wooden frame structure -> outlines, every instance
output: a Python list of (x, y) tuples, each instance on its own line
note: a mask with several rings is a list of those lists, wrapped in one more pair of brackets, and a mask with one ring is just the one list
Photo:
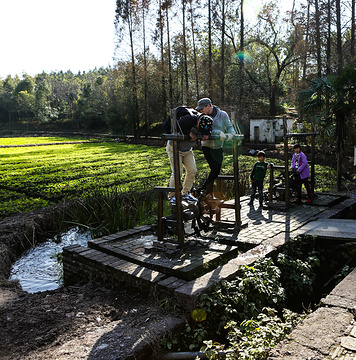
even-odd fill
[(272, 201), (273, 192), (274, 169), (280, 168), (284, 168), (285, 178), (285, 204), (288, 208), (290, 205), (290, 196), (289, 175), (288, 177), (289, 169), (289, 163), (288, 148), (289, 138), (294, 138), (311, 136), (311, 169), (310, 173), (311, 177), (311, 190), (314, 195), (315, 183), (315, 137), (320, 134), (318, 132), (304, 133), (287, 133), (287, 125), (286, 116), (283, 116), (284, 146), (284, 159), (285, 163), (284, 167), (272, 167), (270, 170), (269, 203), (268, 205), (270, 206)]
[[(158, 201), (158, 210), (157, 233), (158, 241), (163, 241), (164, 233), (164, 226), (169, 225), (177, 229), (177, 234), (179, 247), (183, 250), (184, 244), (184, 222), (182, 201), (181, 192), (181, 182), (178, 144), (180, 140), (189, 140), (190, 136), (178, 134), (176, 122), (176, 111), (172, 109), (171, 116), (171, 134), (164, 134), (163, 139), (172, 141), (173, 149), (174, 169), (173, 167), (175, 187), (155, 187), (154, 189), (159, 192)], [(240, 227), (241, 223), (240, 200), (238, 150), (238, 145), (241, 144), (244, 137), (242, 134), (238, 134), (232, 139), (233, 145), (233, 156), (234, 176), (229, 175), (229, 180), (234, 180), (234, 189), (235, 205), (226, 205), (222, 207), (235, 207), (235, 227)], [(168, 219), (163, 216), (164, 200), (168, 192), (174, 192), (176, 200), (175, 219)]]

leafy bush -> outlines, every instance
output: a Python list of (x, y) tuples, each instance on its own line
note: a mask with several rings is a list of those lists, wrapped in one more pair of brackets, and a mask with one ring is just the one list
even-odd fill
[(320, 264), (320, 253), (316, 248), (315, 239), (312, 237), (303, 237), (299, 236), (288, 241), (278, 255), (275, 262), (282, 272), (281, 280), (289, 298), (297, 294), (303, 294), (312, 295), (316, 277), (316, 271)]
[(226, 327), (229, 331), (228, 338), (230, 342), (229, 350), (233, 350), (233, 353), (229, 354), (230, 359), (252, 360), (265, 359), (271, 349), (279, 343), (286, 335), (290, 333), (293, 329), (302, 319), (299, 314), (293, 312), (287, 309), (283, 309), (283, 313), (282, 317), (279, 317), (276, 311), (270, 308), (264, 308), (257, 318), (243, 321), (240, 325), (234, 321), (230, 321)]
[[(226, 324), (232, 321), (239, 323), (247, 319), (257, 318), (265, 306), (277, 306), (285, 300), (285, 293), (280, 281), (281, 272), (273, 263), (272, 259), (268, 258), (263, 258), (258, 261), (252, 266), (248, 266), (242, 267), (239, 275), (235, 280), (229, 281), (224, 281), (216, 285), (211, 294), (203, 294), (201, 297), (197, 307), (206, 313), (206, 320), (202, 322), (198, 322), (192, 317), (191, 321), (187, 324), (184, 332), (174, 347), (179, 348), (199, 349), (204, 339), (217, 338), (223, 343), (227, 337)], [(171, 346), (175, 344), (172, 341)]]

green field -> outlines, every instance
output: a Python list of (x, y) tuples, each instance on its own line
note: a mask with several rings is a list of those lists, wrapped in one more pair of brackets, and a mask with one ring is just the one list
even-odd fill
[(77, 141), (79, 142), (93, 140), (95, 139), (85, 139), (78, 137), (45, 137), (37, 136), (35, 137), (8, 137), (0, 138), (0, 146), (12, 146), (23, 145), (42, 144), (53, 143), (70, 142)]
[[(93, 190), (113, 188), (123, 191), (149, 190), (155, 186), (167, 185), (170, 174), (170, 168), (168, 158), (164, 148), (111, 142), (105, 143), (89, 143), (54, 145), (36, 147), (0, 148), (0, 218), (44, 207), (61, 201), (66, 198), (78, 198), (90, 194)], [(334, 169), (317, 166), (317, 189), (325, 190), (334, 186), (335, 174)], [(208, 166), (200, 151), (195, 151), (198, 169), (197, 184), (208, 174)], [(14, 139), (17, 143), (29, 144), (29, 140), (33, 141), (56, 142), (60, 139), (64, 141), (70, 141), (74, 138), (37, 138), (18, 138)], [(250, 170), (256, 158), (248, 156), (240, 156), (240, 168)], [(232, 173), (232, 155), (225, 155), (223, 173)], [(0, 139), (0, 145), (10, 141), (9, 137)], [(273, 160), (276, 165), (282, 162)]]

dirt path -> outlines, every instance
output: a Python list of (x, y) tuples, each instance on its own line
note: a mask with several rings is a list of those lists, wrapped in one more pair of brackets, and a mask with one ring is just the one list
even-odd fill
[(166, 329), (176, 326), (181, 320), (176, 317), (170, 317), (160, 308), (155, 300), (143, 299), (138, 293), (127, 290), (111, 289), (98, 284), (87, 284), (79, 286), (63, 288), (51, 291), (34, 294), (28, 294), (11, 286), (7, 287), (3, 285), (0, 289), (0, 360), (21, 359), (45, 360), (52, 359), (125, 359), (131, 354), (139, 352)]

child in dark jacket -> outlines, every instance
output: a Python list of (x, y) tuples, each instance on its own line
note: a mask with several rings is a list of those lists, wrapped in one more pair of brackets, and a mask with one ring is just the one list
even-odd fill
[(252, 206), (255, 198), (256, 193), (256, 189), (258, 189), (259, 195), (259, 204), (261, 208), (263, 205), (263, 184), (267, 169), (270, 169), (271, 165), (265, 162), (265, 158), (266, 156), (264, 152), (265, 151), (259, 151), (257, 155), (259, 160), (255, 163), (250, 176), (251, 182), (251, 196), (250, 201), (248, 204)]

